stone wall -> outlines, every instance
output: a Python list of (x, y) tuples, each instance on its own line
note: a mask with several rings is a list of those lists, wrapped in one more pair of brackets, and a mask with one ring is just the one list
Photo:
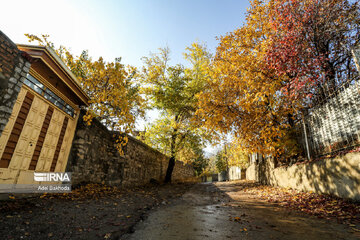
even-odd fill
[[(112, 185), (128, 187), (131, 186), (143, 185), (149, 183), (152, 178), (160, 182), (164, 180), (169, 158), (138, 140), (130, 136), (128, 143), (124, 150), (124, 156), (120, 156), (115, 144), (116, 138), (114, 134), (101, 124), (98, 120), (94, 119), (90, 126), (85, 124), (81, 114), (74, 137), (73, 144), (68, 163), (67, 170), (73, 173), (72, 178), (73, 184), (86, 183), (90, 182), (97, 183), (104, 183)], [(194, 171), (192, 166), (182, 164), (181, 162), (176, 162), (172, 178), (174, 181), (183, 180), (194, 176)]]
[(21, 52), (13, 42), (4, 34), (0, 30), (0, 136), (7, 123), (12, 111), (15, 102), (23, 82), (30, 68), (30, 63), (22, 56)]
[[(173, 172), (172, 180), (175, 181), (180, 181), (192, 178), (196, 175), (195, 174), (193, 167), (191, 165), (185, 164), (184, 163), (180, 161), (176, 161), (175, 166)], [(166, 169), (168, 165), (168, 164), (167, 160), (165, 166), (163, 169), (164, 173), (163, 171), (164, 177), (166, 173)]]
[(296, 189), (302, 191), (311, 191), (316, 193), (329, 194), (335, 195), (344, 198), (349, 198), (355, 200), (360, 201), (360, 153), (349, 153), (344, 156), (329, 159), (321, 160), (306, 164), (295, 164), (291, 166), (274, 168), (274, 165), (270, 158), (265, 160), (262, 164), (265, 171), (258, 171), (262, 168), (258, 164), (254, 163), (251, 164), (246, 173), (247, 179), (252, 180), (261, 181), (261, 179), (265, 179), (270, 185)]

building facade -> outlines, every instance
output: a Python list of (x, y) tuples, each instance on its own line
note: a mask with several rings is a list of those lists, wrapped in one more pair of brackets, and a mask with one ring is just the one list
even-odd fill
[[(80, 87), (80, 83), (51, 48), (41, 46), (19, 45), (14, 48), (13, 44), (8, 38), (1, 38), (6, 40), (0, 44), (4, 46), (11, 45), (18, 58), (17, 62), (23, 62), (23, 70), (18, 65), (13, 69), (0, 67), (0, 75), (2, 83), (2, 98), (10, 92), (16, 94), (9, 97), (14, 99), (12, 104), (8, 104), (7, 109), (8, 115), (0, 113), (0, 122), (4, 125), (0, 132), (0, 184), (29, 184), (34, 183), (33, 172), (64, 172), (65, 170), (80, 111), (80, 107), (88, 104), (89, 98)], [(17, 63), (9, 61), (8, 52), (0, 50), (0, 61), (3, 67), (6, 63), (15, 65)], [(10, 89), (14, 84), (17, 89)]]

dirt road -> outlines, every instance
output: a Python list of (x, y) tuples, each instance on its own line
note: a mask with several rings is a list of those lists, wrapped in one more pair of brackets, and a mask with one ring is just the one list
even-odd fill
[(350, 231), (347, 225), (337, 223), (335, 220), (326, 220), (288, 210), (275, 204), (271, 204), (252, 197), (248, 193), (239, 191), (242, 183), (236, 183), (229, 182), (225, 183), (203, 183), (195, 185), (179, 199), (174, 203), (152, 212), (146, 220), (137, 224), (134, 233), (122, 236), (121, 239), (132, 240), (183, 240), (214, 239), (218, 240), (225, 239), (299, 239), (304, 240), (317, 239), (360, 239), (359, 235)]

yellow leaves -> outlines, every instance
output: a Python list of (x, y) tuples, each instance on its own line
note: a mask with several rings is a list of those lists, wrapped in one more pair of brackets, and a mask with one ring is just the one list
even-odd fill
[(109, 239), (111, 237), (111, 233), (107, 233), (104, 235), (104, 239)]
[(210, 77), (207, 88), (199, 94), (200, 108), (197, 112), (200, 118), (204, 118), (206, 127), (224, 133), (231, 131), (243, 142), (244, 151), (254, 152), (273, 153), (278, 149), (278, 140), (285, 136), (288, 126), (283, 123), (287, 121), (287, 116), (291, 111), (284, 101), (283, 97), (278, 93), (282, 85), (282, 79), (278, 78), (272, 71), (266, 67), (265, 56), (269, 42), (273, 32), (270, 26), (269, 12), (272, 2), (252, 1), (248, 14), (246, 24), (242, 27), (221, 37), (214, 60), (211, 64)]
[(93, 118), (95, 117), (91, 114), (87, 114), (83, 116), (84, 123), (85, 121), (86, 123), (86, 124), (90, 126)]
[[(80, 56), (75, 56), (65, 47), (61, 46), (56, 49), (53, 43), (48, 40), (49, 36), (45, 35), (38, 37), (35, 35), (26, 34), (30, 41), (38, 41), (40, 45), (45, 45), (55, 49), (56, 52), (73, 73), (75, 74), (85, 91), (91, 99), (89, 103), (90, 107), (83, 119), (90, 126), (94, 117), (98, 118), (106, 124), (110, 128), (116, 131), (129, 132), (134, 128), (135, 122), (135, 117), (144, 115), (143, 105), (144, 101), (135, 82), (136, 72), (136, 68), (130, 66), (126, 67), (120, 63), (121, 58), (116, 58), (114, 62), (105, 62), (101, 56), (96, 62), (89, 57), (87, 51), (83, 51)], [(119, 149), (128, 141), (120, 140)]]
[(47, 193), (45, 193), (40, 196), (41, 199), (47, 197)]

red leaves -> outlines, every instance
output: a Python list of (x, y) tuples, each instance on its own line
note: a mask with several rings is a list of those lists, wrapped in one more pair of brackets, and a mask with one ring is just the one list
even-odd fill
[(275, 0), (273, 6), (271, 13), (271, 27), (274, 31), (269, 48), (265, 57), (268, 67), (275, 70), (278, 75), (288, 77), (285, 81), (283, 91), (292, 100), (304, 100), (312, 97), (309, 93), (316, 94), (319, 90), (319, 88), (324, 86), (333, 87), (338, 83), (345, 82), (354, 71), (351, 68), (340, 63), (340, 61), (345, 62), (352, 59), (347, 52), (356, 41), (359, 31), (358, 27), (353, 28), (351, 27), (359, 16), (357, 12), (358, 6), (350, 4), (348, 0)]

